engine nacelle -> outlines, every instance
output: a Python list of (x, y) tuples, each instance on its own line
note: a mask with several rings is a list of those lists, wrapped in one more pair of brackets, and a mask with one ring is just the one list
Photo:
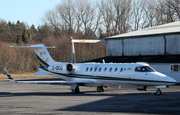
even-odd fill
[(73, 70), (73, 65), (69, 63), (69, 64), (66, 65), (66, 69), (70, 74)]

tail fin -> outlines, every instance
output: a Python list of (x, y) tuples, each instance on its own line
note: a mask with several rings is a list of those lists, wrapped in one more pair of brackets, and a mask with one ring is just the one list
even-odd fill
[(47, 67), (55, 62), (52, 58), (45, 46), (44, 44), (39, 44), (35, 45), (31, 45), (31, 47), (41, 47), (39, 48), (34, 48), (35, 52), (39, 62), (40, 66), (43, 67), (47, 68)]
[(40, 66), (41, 67), (45, 67), (46, 68), (50, 65), (54, 63), (55, 63), (55, 62), (50, 55), (47, 49), (45, 48), (56, 48), (54, 47), (47, 47), (43, 44), (35, 44), (37, 45), (25, 46), (8, 46), (11, 48), (34, 48), (35, 52), (39, 62)]

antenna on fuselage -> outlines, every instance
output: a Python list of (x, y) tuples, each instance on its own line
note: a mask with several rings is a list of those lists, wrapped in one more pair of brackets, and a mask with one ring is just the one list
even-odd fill
[(71, 63), (76, 63), (75, 52), (74, 44), (73, 39), (71, 36), (72, 49), (72, 58)]
[(105, 63), (105, 61), (106, 60), (102, 59), (103, 63)]

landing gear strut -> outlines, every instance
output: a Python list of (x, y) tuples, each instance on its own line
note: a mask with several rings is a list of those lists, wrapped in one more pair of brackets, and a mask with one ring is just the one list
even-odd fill
[(81, 92), (80, 91), (79, 86), (75, 87), (77, 88), (71, 90), (73, 94)]
[(155, 94), (156, 95), (160, 96), (161, 95), (161, 91), (158, 87), (158, 89)]
[(104, 92), (104, 88), (102, 86), (98, 86), (97, 88), (97, 92)]

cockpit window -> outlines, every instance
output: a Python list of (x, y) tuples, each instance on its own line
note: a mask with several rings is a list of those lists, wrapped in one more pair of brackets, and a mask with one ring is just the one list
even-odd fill
[(135, 71), (140, 72), (153, 72), (155, 71), (148, 66), (139, 66), (141, 67), (137, 67), (136, 66)]

